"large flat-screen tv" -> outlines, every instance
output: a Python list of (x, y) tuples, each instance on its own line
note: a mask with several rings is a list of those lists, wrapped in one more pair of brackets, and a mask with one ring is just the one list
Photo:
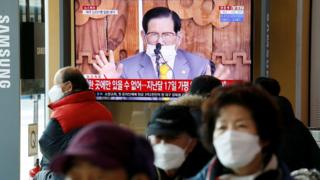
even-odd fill
[(180, 96), (189, 90), (192, 79), (200, 75), (211, 75), (217, 77), (225, 84), (241, 81), (251, 81), (251, 33), (252, 0), (120, 0), (74, 0), (75, 25), (75, 65), (86, 77), (92, 90), (96, 92), (97, 100), (130, 101), (166, 101)]

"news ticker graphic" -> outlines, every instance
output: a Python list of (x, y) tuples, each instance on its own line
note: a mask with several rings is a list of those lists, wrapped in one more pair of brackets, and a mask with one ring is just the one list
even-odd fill
[[(99, 100), (144, 100), (162, 100), (160, 99), (148, 99), (151, 98), (161, 98), (166, 97), (173, 98), (177, 98), (181, 96), (186, 93), (165, 93), (161, 92), (157, 93), (147, 92), (95, 92), (98, 101)], [(144, 98), (142, 99), (124, 99), (121, 97), (130, 98), (130, 97), (137, 98)], [(111, 98), (113, 99), (110, 99)]]
[(97, 9), (97, 6), (91, 5), (84, 5), (86, 6), (82, 6), (82, 14), (89, 15), (118, 15), (118, 10), (114, 9), (109, 9), (111, 10), (105, 9)]
[(191, 80), (167, 80), (145, 79), (87, 79), (88, 82), (90, 87), (93, 91), (102, 92), (150, 92), (154, 93), (163, 92), (172, 93), (170, 92), (180, 93), (184, 93), (189, 91), (190, 83), (191, 85)]
[(223, 22), (243, 22), (244, 20), (244, 6), (219, 6), (220, 16), (220, 21)]
[[(114, 97), (179, 97), (185, 93), (189, 91), (192, 80), (170, 80), (148, 79), (116, 79), (94, 78), (89, 78), (86, 76), (90, 89), (96, 92), (97, 96)], [(222, 83), (223, 85), (227, 85), (239, 82), (243, 82), (236, 80), (223, 80)]]
[[(244, 6), (219, 6), (220, 17), (220, 21), (223, 22), (243, 22), (244, 18)], [(118, 10), (116, 9), (98, 9), (97, 6), (91, 5), (86, 5), (82, 6), (82, 14), (87, 15), (118, 15)]]
[(82, 8), (82, 10), (97, 10), (97, 6), (95, 5), (83, 5)]

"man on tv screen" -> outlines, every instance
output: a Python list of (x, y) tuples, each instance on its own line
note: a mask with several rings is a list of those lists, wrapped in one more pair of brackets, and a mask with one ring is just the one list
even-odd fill
[(200, 75), (212, 75), (215, 69), (215, 65), (208, 60), (197, 55), (179, 49), (183, 36), (181, 32), (181, 20), (177, 13), (165, 7), (156, 7), (146, 12), (143, 17), (142, 24), (143, 30), (141, 34), (145, 47), (145, 51), (141, 52), (118, 63), (115, 62), (113, 51), (110, 50), (108, 59), (102, 49), (96, 57), (96, 63), (93, 63), (94, 68), (108, 79), (117, 78), (140, 79), (192, 79)]

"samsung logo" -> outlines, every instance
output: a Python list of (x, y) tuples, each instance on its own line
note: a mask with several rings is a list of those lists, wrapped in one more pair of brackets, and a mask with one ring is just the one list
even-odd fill
[(9, 24), (10, 20), (9, 16), (5, 15), (0, 15), (0, 88), (10, 88), (11, 84), (10, 80), (11, 74), (11, 69), (10, 65), (11, 61), (10, 56), (10, 34), (9, 36), (10, 29)]

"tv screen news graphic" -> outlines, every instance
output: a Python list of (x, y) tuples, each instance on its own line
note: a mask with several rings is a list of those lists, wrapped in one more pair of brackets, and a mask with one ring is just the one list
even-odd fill
[[(124, 97), (123, 99), (131, 98), (135, 97), (144, 98), (144, 97), (148, 98), (152, 97), (153, 98), (159, 98), (166, 97), (175, 98), (179, 97), (188, 92), (191, 84), (191, 80), (179, 80), (173, 79), (169, 80), (149, 79), (109, 79), (98, 77), (90, 77), (86, 76), (89, 84), (90, 89), (95, 90), (98, 100), (106, 100), (111, 99), (117, 97)], [(221, 84), (226, 85), (241, 82), (234, 80), (223, 80)]]
[[(219, 78), (225, 84), (241, 81), (250, 81), (251, 69), (251, 10), (252, 0), (218, 0), (214, 1), (194, 0), (190, 3), (174, 0), (103, 0), (99, 1), (75, 0), (74, 6), (75, 24), (75, 66), (84, 74), (88, 81), (91, 89), (95, 91), (99, 100), (130, 101), (159, 101), (179, 97), (189, 90), (192, 79), (201, 74), (207, 74)], [(144, 14), (149, 10), (157, 7), (166, 7), (177, 13), (181, 20), (181, 31), (177, 33), (173, 31), (164, 33), (160, 28), (156, 33), (144, 32), (142, 21)], [(155, 42), (151, 48), (146, 42), (155, 39), (159, 41), (167, 40), (174, 39), (176, 54), (164, 43), (157, 47)], [(115, 71), (109, 71), (108, 68), (104, 68), (106, 64), (112, 64)], [(158, 51), (157, 58), (153, 58), (148, 52), (154, 53), (154, 49)], [(107, 58), (100, 61), (97, 56), (101, 58), (101, 54)], [(109, 54), (109, 50), (113, 50), (113, 54)], [(162, 76), (164, 70), (167, 76)], [(99, 65), (98, 69), (94, 64)]]
[(221, 6), (219, 7), (220, 13), (220, 21), (223, 22), (243, 22), (244, 20), (244, 6)]

